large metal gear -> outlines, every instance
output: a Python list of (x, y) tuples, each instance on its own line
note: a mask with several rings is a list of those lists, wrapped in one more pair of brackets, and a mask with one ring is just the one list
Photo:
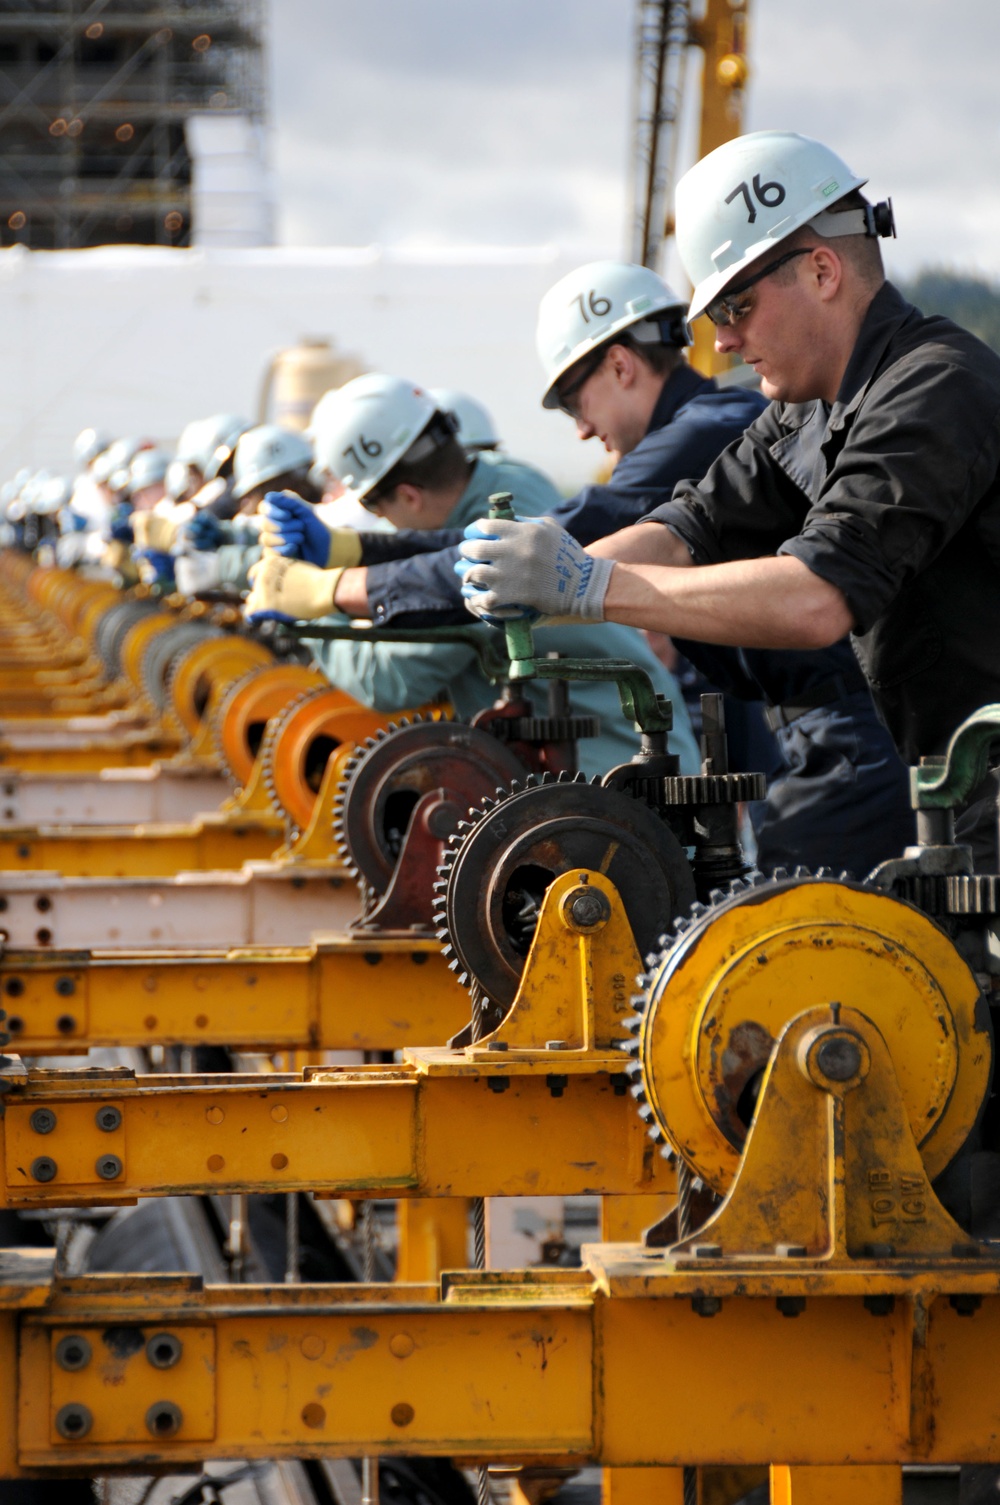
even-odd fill
[(353, 875), (362, 879), (371, 894), (384, 894), (392, 876), (414, 808), (424, 794), (441, 789), (458, 808), (458, 817), (464, 816), (479, 802), (527, 771), (515, 754), (490, 733), (462, 722), (418, 717), (384, 729), (355, 752), (345, 766), (335, 799), (334, 833), (341, 854)]
[(695, 899), (694, 883), (685, 852), (667, 826), (645, 803), (578, 776), (559, 780), (528, 778), (524, 788), (513, 787), (475, 811), (451, 841), (437, 882), (436, 920), (454, 971), (503, 1009), (513, 1003), (547, 888), (555, 878), (576, 868), (599, 871), (616, 884), (641, 955), (651, 949), (677, 913), (686, 912)]
[(262, 772), (264, 783), (275, 810), (286, 816), (294, 831), (306, 830), (330, 758), (340, 755), (376, 733), (384, 724), (384, 717), (360, 706), (345, 693), (329, 685), (297, 695), (280, 714), (269, 721), (261, 748)]
[(262, 743), (268, 722), (282, 711), (301, 693), (323, 687), (325, 678), (318, 669), (295, 663), (277, 663), (268, 667), (250, 669), (227, 688), (212, 716), (212, 732), (214, 745), (221, 764), (238, 786), (245, 786), (251, 774), (254, 761)]
[(992, 1055), (988, 1012), (973, 973), (942, 929), (910, 904), (859, 883), (799, 869), (795, 875), (739, 882), (675, 923), (675, 934), (641, 977), (628, 1072), (650, 1137), (675, 1152), (716, 1192), (725, 1193), (736, 1174), (763, 1076), (778, 1034), (789, 1021), (809, 1006), (850, 1006), (868, 1015), (886, 1039), (917, 1143), (932, 1178), (943, 1170), (969, 1136), (988, 1087)]

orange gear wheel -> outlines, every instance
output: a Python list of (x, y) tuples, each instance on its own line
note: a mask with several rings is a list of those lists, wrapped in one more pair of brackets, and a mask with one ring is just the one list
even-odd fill
[(264, 781), (276, 809), (285, 814), (298, 831), (306, 830), (330, 757), (345, 763), (356, 745), (388, 725), (391, 716), (362, 707), (345, 696), (343, 692), (331, 686), (304, 694), (270, 723), (262, 750)]
[[(237, 785), (245, 787), (251, 775), (254, 761), (262, 743), (268, 721), (279, 714), (304, 692), (326, 687), (325, 675), (316, 668), (296, 663), (279, 663), (260, 669), (253, 669), (234, 683), (223, 695), (213, 719), (215, 747), (223, 764)], [(340, 695), (344, 707), (355, 704), (344, 692), (333, 692)]]
[(265, 667), (274, 663), (274, 655), (268, 648), (254, 640), (234, 635), (208, 638), (190, 648), (171, 670), (168, 689), (170, 707), (187, 733), (193, 737), (200, 730), (203, 717), (211, 702), (213, 694), (222, 693), (228, 685), (254, 667)]

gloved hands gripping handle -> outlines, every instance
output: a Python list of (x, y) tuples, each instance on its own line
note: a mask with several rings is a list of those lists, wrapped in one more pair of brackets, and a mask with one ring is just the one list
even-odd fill
[(557, 618), (579, 622), (604, 621), (603, 603), (615, 561), (591, 556), (550, 517), (519, 520), (485, 518), (468, 525), (455, 569), (462, 580), (462, 592), (470, 612), (496, 625), (512, 619)]
[(260, 508), (263, 519), (260, 541), (264, 548), (279, 555), (298, 559), (322, 569), (359, 565), (362, 555), (361, 537), (351, 528), (328, 529), (311, 506), (291, 492), (269, 492), (265, 496)]

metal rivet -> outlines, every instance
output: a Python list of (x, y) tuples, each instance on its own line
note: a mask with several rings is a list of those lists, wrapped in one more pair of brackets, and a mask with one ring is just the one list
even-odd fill
[(326, 1412), (324, 1407), (315, 1401), (304, 1405), (301, 1414), (302, 1420), (305, 1425), (313, 1429), (318, 1429), (324, 1426), (326, 1419)]
[(60, 996), (65, 997), (73, 996), (76, 991), (76, 983), (74, 979), (70, 977), (62, 977), (56, 980), (55, 989), (56, 993)]
[(23, 995), (25, 990), (25, 985), (23, 980), (18, 977), (9, 977), (4, 984), (4, 990), (9, 997), (19, 997)]
[(89, 1364), (92, 1356), (91, 1345), (86, 1337), (76, 1334), (69, 1334), (60, 1339), (55, 1348), (55, 1359), (58, 1366), (64, 1370), (73, 1372), (81, 1370)]
[(96, 1124), (101, 1131), (109, 1133), (118, 1129), (122, 1123), (122, 1112), (113, 1105), (105, 1105), (97, 1110), (95, 1117)]
[(152, 1436), (160, 1438), (174, 1436), (179, 1430), (183, 1421), (182, 1411), (173, 1403), (168, 1401), (159, 1401), (150, 1406), (146, 1412), (145, 1421), (147, 1429)]
[(95, 1167), (97, 1175), (102, 1179), (110, 1181), (116, 1179), (121, 1176), (123, 1169), (122, 1161), (117, 1155), (109, 1154), (98, 1158)]
[(409, 1425), (413, 1421), (415, 1414), (414, 1408), (409, 1403), (400, 1403), (393, 1406), (390, 1413), (393, 1424), (399, 1427), (404, 1427)]
[(38, 1108), (32, 1112), (29, 1122), (32, 1130), (37, 1134), (46, 1135), (50, 1133), (57, 1127), (57, 1117), (55, 1112), (47, 1108)]
[(173, 1367), (179, 1360), (183, 1351), (182, 1342), (174, 1335), (167, 1332), (159, 1332), (150, 1337), (145, 1346), (146, 1356), (150, 1364), (157, 1369), (167, 1369)]
[(77, 1021), (73, 1015), (64, 1014), (57, 1017), (56, 1022), (56, 1027), (59, 1033), (68, 1034), (74, 1032), (77, 1027)]
[(92, 1428), (93, 1422), (92, 1412), (85, 1406), (78, 1403), (70, 1403), (60, 1408), (55, 1417), (55, 1427), (60, 1436), (67, 1440), (74, 1441), (86, 1437)]
[(413, 1353), (415, 1346), (413, 1338), (407, 1333), (393, 1334), (389, 1341), (389, 1350), (396, 1357), (402, 1359)]
[(37, 1182), (46, 1183), (52, 1181), (57, 1175), (58, 1168), (55, 1160), (47, 1156), (40, 1156), (32, 1161), (30, 1168), (30, 1174)]

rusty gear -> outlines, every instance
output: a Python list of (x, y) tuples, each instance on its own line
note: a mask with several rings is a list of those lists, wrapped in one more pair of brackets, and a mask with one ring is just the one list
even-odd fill
[(671, 919), (694, 901), (694, 883), (684, 851), (664, 822), (644, 803), (578, 775), (557, 779), (529, 776), (524, 786), (513, 785), (472, 813), (451, 841), (439, 874), (435, 912), (446, 953), (460, 980), (481, 990), (493, 1003), (506, 1009), (515, 997), (546, 889), (554, 878), (577, 867), (602, 872), (617, 886), (640, 951), (648, 950)]

